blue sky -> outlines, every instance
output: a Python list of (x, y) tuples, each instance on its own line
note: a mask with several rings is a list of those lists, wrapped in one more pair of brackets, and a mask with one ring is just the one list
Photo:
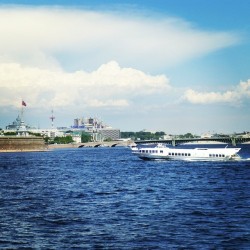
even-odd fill
[(0, 49), (0, 127), (4, 127), (15, 119), (19, 111), (22, 98), (26, 101), (25, 121), (34, 126), (50, 127), (49, 115), (53, 107), (56, 118), (55, 126), (70, 126), (77, 117), (95, 116), (112, 126), (125, 131), (136, 131), (144, 129), (155, 131), (160, 130), (173, 134), (190, 132), (198, 134), (209, 132), (228, 133), (249, 131), (250, 117), (249, 113), (250, 95), (249, 57), (250, 53), (250, 21), (249, 12), (250, 2), (246, 0), (235, 1), (231, 0), (209, 1), (192, 0), (138, 1), (0, 1), (0, 32), (1, 36)]

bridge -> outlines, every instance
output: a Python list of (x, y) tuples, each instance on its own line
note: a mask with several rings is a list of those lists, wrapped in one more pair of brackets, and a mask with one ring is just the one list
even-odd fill
[(60, 148), (87, 148), (92, 147), (90, 148), (97, 147), (114, 147), (121, 146), (125, 147), (135, 143), (136, 144), (155, 144), (160, 143), (169, 144), (173, 146), (174, 146), (185, 143), (192, 142), (204, 142), (204, 144), (209, 141), (210, 142), (220, 142), (224, 143), (231, 144), (235, 146), (242, 143), (250, 142), (250, 138), (227, 137), (217, 137), (215, 138), (184, 138), (180, 139), (174, 138), (166, 140), (142, 140), (134, 141), (130, 140), (126, 141), (119, 140), (115, 141), (103, 142), (92, 142), (82, 143), (60, 144), (53, 144), (49, 145), (49, 149)]
[(116, 140), (115, 141), (103, 142), (94, 142), (78, 143), (60, 144), (49, 144), (48, 147), (50, 149), (56, 149), (73, 148), (88, 148), (105, 147), (115, 147), (122, 146), (124, 147), (129, 146), (129, 145), (134, 143), (134, 142), (130, 140), (126, 141)]
[(78, 148), (87, 147), (110, 147), (123, 146), (127, 146), (131, 144), (132, 143), (133, 143), (132, 141), (128, 141), (114, 140), (116, 141), (100, 142), (92, 142), (82, 143), (78, 143), (77, 146)]
[(249, 142), (250, 142), (250, 138), (231, 137), (214, 137), (212, 138), (180, 138), (182, 139), (175, 138), (164, 140), (139, 140), (134, 142), (137, 144), (148, 144), (163, 143), (168, 144), (174, 146), (185, 143), (192, 142), (204, 142), (204, 144), (207, 142), (220, 142), (224, 143), (231, 144), (234, 146), (235, 146), (238, 144)]

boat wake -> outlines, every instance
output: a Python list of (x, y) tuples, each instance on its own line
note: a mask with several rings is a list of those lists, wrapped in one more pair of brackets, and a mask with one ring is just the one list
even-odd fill
[(247, 159), (241, 159), (244, 161), (250, 161), (250, 158), (245, 158)]

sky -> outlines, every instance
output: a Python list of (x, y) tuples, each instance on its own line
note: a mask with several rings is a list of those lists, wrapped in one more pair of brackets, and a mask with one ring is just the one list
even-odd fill
[(237, 133), (250, 130), (250, 116), (249, 112), (250, 96), (250, 13), (250, 0), (212, 0), (208, 1), (192, 0), (133, 0), (117, 1), (113, 0), (101, 1), (96, 0), (82, 1), (0, 1), (0, 129), (12, 123), (20, 112), (22, 99), (28, 104), (24, 109), (24, 119), (29, 125), (41, 128), (51, 128), (50, 116), (53, 108), (55, 118), (54, 123), (57, 127), (73, 125), (74, 118), (95, 117), (107, 124), (122, 131), (164, 131), (169, 134), (182, 134), (190, 132), (194, 134), (211, 133)]

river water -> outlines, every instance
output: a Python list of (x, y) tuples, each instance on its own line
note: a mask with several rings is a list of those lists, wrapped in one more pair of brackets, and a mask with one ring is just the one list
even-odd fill
[(244, 145), (240, 153), (244, 160), (237, 162), (195, 162), (173, 161), (144, 161), (131, 154), (130, 150), (126, 148), (90, 148), (57, 150), (46, 152), (20, 153), (0, 153), (0, 249), (157, 249), (250, 249), (250, 145)]

